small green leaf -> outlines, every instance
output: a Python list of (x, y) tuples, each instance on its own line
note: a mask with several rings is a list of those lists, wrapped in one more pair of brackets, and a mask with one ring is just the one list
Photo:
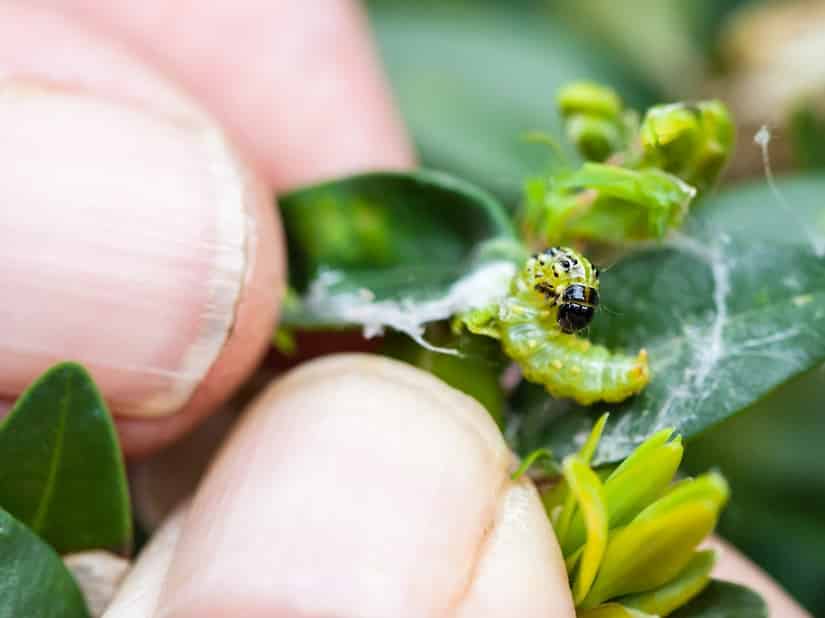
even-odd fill
[(609, 409), (612, 421), (606, 429), (593, 462), (597, 464), (620, 461), (651, 434), (669, 426), (687, 440), (759, 400), (777, 386), (825, 361), (825, 204), (825, 177), (809, 176), (778, 182), (778, 189), (788, 206), (779, 201), (768, 186), (760, 184), (732, 189), (710, 198), (690, 217), (682, 234), (658, 246), (636, 253), (618, 263), (602, 281), (600, 296), (607, 310), (599, 312), (592, 326), (592, 340), (610, 347), (634, 350), (643, 347), (649, 351), (651, 382), (641, 394), (619, 405), (599, 405), (589, 408), (551, 399), (539, 388), (522, 384), (510, 406), (519, 413), (516, 449), (523, 453), (544, 447), (563, 457), (573, 452), (599, 416)]
[(651, 590), (664, 585), (678, 575), (692, 559), (694, 547), (711, 532), (719, 512), (712, 505), (704, 502), (691, 502), (668, 510), (654, 517), (638, 520), (612, 533), (597, 577), (588, 595), (581, 603), (582, 608), (595, 607), (604, 602), (624, 595)]
[(578, 570), (572, 584), (574, 600), (577, 605), (587, 596), (599, 570), (608, 540), (607, 514), (602, 484), (598, 477), (579, 456), (572, 456), (563, 461), (563, 475), (585, 520), (587, 541), (579, 561)]
[(4, 510), (0, 508), (0, 618), (88, 618), (89, 614), (83, 596), (71, 574), (55, 551), (40, 539), (30, 530)]
[(696, 598), (687, 605), (670, 615), (670, 618), (769, 618), (768, 609), (760, 596), (751, 590), (728, 582), (718, 581), (712, 581), (710, 585)]
[[(608, 510), (609, 528), (612, 529), (629, 523), (640, 511), (659, 498), (671, 482), (681, 462), (683, 450), (680, 438), (667, 442), (672, 433), (672, 430), (663, 430), (644, 443), (614, 471), (610, 475), (603, 485)], [(580, 513), (576, 513), (565, 541), (564, 554), (568, 553), (581, 545), (585, 539), (584, 521)]]
[(649, 591), (664, 585), (681, 573), (693, 557), (693, 550), (714, 528), (721, 509), (728, 497), (728, 488), (723, 478), (715, 473), (710, 473), (676, 486), (668, 493), (643, 511), (629, 524), (611, 534), (601, 568), (583, 607), (594, 607), (605, 601), (627, 594)]
[(129, 498), (123, 462), (112, 420), (96, 386), (84, 368), (74, 363), (62, 363), (51, 368), (20, 396), (9, 415), (0, 426), (0, 505), (52, 545), (60, 553), (103, 548), (124, 549), (130, 545), (132, 532)]
[(696, 553), (685, 568), (677, 577), (660, 588), (620, 599), (622, 604), (654, 615), (666, 616), (684, 605), (699, 594), (706, 586), (710, 579), (710, 574), (715, 562), (714, 551), (701, 551)]
[(469, 184), (438, 172), (377, 172), (340, 179), (295, 191), (279, 199), (288, 240), (291, 285), (301, 297), (286, 304), (282, 324), (287, 327), (341, 327), (361, 325), (368, 336), (380, 333), (387, 325), (419, 339), (426, 323), (445, 319), (473, 303), (483, 304), (506, 291), (516, 267), (526, 254), (501, 206), (491, 196)]

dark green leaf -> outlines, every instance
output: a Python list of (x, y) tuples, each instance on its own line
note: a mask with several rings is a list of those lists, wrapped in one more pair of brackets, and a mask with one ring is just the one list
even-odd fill
[(650, 354), (652, 382), (642, 394), (618, 406), (598, 406), (588, 409), (549, 399), (540, 389), (523, 384), (512, 405), (520, 413), (517, 446), (523, 454), (543, 446), (562, 456), (575, 450), (594, 422), (607, 409), (613, 413), (604, 433), (596, 459), (598, 463), (619, 461), (653, 432), (669, 426), (688, 439), (750, 405), (781, 384), (825, 360), (825, 201), (825, 177), (804, 177), (780, 183), (779, 191), (787, 203), (784, 207), (764, 184), (726, 191), (699, 207), (680, 238), (628, 257), (604, 275), (601, 295), (605, 308), (594, 322), (593, 339), (608, 346), (633, 350), (646, 346)]
[(72, 576), (57, 554), (31, 531), (4, 510), (0, 508), (0, 618), (89, 618), (84, 598)]
[(764, 602), (758, 594), (746, 588), (727, 582), (714, 580), (699, 596), (685, 606), (670, 615), (670, 618), (768, 618), (768, 611)]
[(523, 258), (523, 250), (503, 209), (491, 196), (469, 184), (440, 173), (420, 171), (407, 173), (393, 172), (366, 174), (337, 180), (293, 192), (279, 199), (288, 239), (291, 285), (297, 293), (286, 305), (283, 323), (288, 327), (361, 325), (375, 333), (388, 324), (411, 334), (425, 322), (446, 318), (460, 308), (452, 306), (468, 291), (454, 286), (474, 274), (479, 295), (486, 284), (507, 286), (514, 270), (514, 262)]
[(572, 80), (593, 79), (616, 87), (634, 103), (643, 102), (633, 95), (644, 90), (617, 62), (622, 56), (598, 53), (599, 42), (578, 39), (540, 8), (519, 2), (512, 6), (496, 3), (379, 3), (372, 7), (371, 15), (383, 58), (402, 112), (427, 165), (442, 168), (469, 179), (510, 200), (518, 199), (525, 177), (545, 168), (551, 155), (546, 147), (525, 142), (525, 133), (538, 130), (559, 136), (561, 131), (554, 100), (556, 89)]
[[(823, 473), (822, 440), (825, 435), (825, 416), (822, 412), (825, 399), (825, 365), (781, 387), (741, 415), (731, 418), (691, 443), (685, 462), (686, 472), (695, 473), (716, 465), (731, 484), (731, 500), (719, 523), (719, 532), (768, 572), (787, 590), (816, 616), (825, 616), (825, 591), (822, 585), (822, 575), (825, 571), (825, 477)], [(781, 531), (781, 534), (765, 534), (766, 530)]]
[(94, 383), (84, 368), (74, 363), (62, 363), (48, 370), (20, 397), (0, 428), (0, 505), (42, 537), (61, 553), (98, 548), (126, 548), (131, 541), (131, 520), (128, 492), (122, 458), (111, 417)]

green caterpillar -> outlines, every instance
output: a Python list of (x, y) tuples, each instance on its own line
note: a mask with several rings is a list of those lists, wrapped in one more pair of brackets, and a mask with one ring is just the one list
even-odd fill
[(558, 398), (571, 398), (586, 406), (598, 401), (619, 402), (641, 391), (649, 381), (647, 354), (643, 348), (635, 357), (614, 353), (574, 334), (589, 325), (599, 304), (599, 272), (587, 259), (572, 249), (556, 247), (532, 256), (512, 281), (509, 295), (496, 304), (470, 311), (457, 317), (453, 327), (458, 330), (464, 325), (471, 332), (500, 339), (505, 353), (517, 362), (527, 380), (543, 384), (551, 395)]

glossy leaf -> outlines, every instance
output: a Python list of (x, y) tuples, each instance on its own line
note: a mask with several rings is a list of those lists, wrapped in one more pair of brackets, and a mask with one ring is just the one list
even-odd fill
[[(825, 399), (825, 365), (775, 391), (743, 414), (732, 418), (692, 442), (687, 452), (684, 467), (689, 474), (717, 466), (731, 484), (731, 499), (719, 522), (718, 531), (772, 576), (815, 616), (825, 616), (825, 600), (821, 574), (825, 573), (825, 482), (822, 455), (822, 438), (825, 434), (825, 416), (822, 412)], [(781, 534), (765, 534), (765, 530), (782, 530)]]
[(55, 551), (25, 526), (4, 510), (0, 508), (0, 618), (88, 618), (89, 614), (83, 596), (71, 574)]
[(129, 498), (122, 458), (111, 417), (93, 381), (84, 368), (74, 363), (62, 363), (48, 370), (20, 397), (0, 428), (0, 505), (52, 545), (60, 553), (103, 548), (124, 549), (130, 544), (132, 531)]
[(379, 47), (402, 112), (426, 164), (443, 168), (480, 184), (511, 201), (519, 200), (523, 178), (545, 168), (552, 155), (546, 146), (526, 143), (525, 134), (537, 130), (561, 136), (560, 121), (553, 107), (556, 90), (571, 80), (592, 79), (614, 86), (632, 103), (644, 103), (648, 90), (621, 65), (621, 57), (598, 52), (598, 42), (580, 39), (554, 21), (548, 11), (522, 2), (515, 8), (499, 3), (410, 2), (375, 2), (370, 12)]
[(769, 614), (766, 605), (760, 596), (754, 592), (741, 586), (727, 582), (719, 581), (712, 581), (710, 585), (696, 598), (688, 604), (670, 615), (670, 618), (768, 618)]
[(668, 426), (687, 439), (749, 406), (782, 383), (825, 360), (825, 205), (825, 177), (807, 176), (778, 183), (784, 206), (764, 183), (732, 189), (710, 198), (692, 215), (682, 235), (624, 259), (602, 277), (600, 295), (605, 309), (598, 314), (591, 332), (595, 342), (630, 350), (646, 347), (650, 357), (651, 384), (640, 395), (620, 405), (600, 405), (588, 408), (550, 399), (541, 389), (523, 384), (512, 401), (512, 407), (519, 416), (516, 446), (522, 454), (545, 446), (561, 457), (575, 450), (594, 422), (606, 409), (612, 413), (594, 460), (596, 464), (619, 461), (651, 434)]
[(504, 211), (494, 198), (472, 185), (438, 172), (380, 172), (348, 177), (299, 190), (279, 198), (289, 246), (290, 282), (296, 293), (286, 305), (282, 324), (287, 327), (326, 327), (363, 326), (368, 336), (388, 326), (415, 336), (420, 334), (424, 323), (448, 318), (471, 302), (485, 303), (486, 295), (499, 295), (506, 289), (524, 252)]

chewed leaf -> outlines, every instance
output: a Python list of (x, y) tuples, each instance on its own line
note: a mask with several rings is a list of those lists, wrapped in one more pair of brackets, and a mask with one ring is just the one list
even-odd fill
[(701, 551), (696, 553), (685, 568), (675, 579), (661, 587), (647, 592), (622, 598), (622, 604), (655, 615), (666, 616), (687, 603), (696, 596), (706, 587), (710, 580), (710, 574), (715, 562), (715, 554), (711, 551)]
[(545, 446), (562, 458), (575, 451), (601, 413), (609, 409), (612, 418), (593, 461), (597, 464), (619, 461), (653, 433), (669, 426), (686, 440), (749, 406), (779, 385), (825, 361), (825, 208), (825, 178), (812, 176), (779, 182), (777, 187), (790, 208), (785, 208), (765, 184), (735, 188), (710, 198), (693, 213), (681, 235), (622, 260), (603, 278), (600, 294), (611, 310), (597, 313), (590, 334), (595, 343), (628, 349), (647, 347), (653, 381), (640, 395), (619, 405), (589, 408), (553, 401), (537, 388), (522, 386), (511, 404), (518, 414), (517, 450), (525, 453)]
[(368, 337), (390, 327), (420, 339), (425, 323), (446, 319), (458, 311), (485, 304), (505, 293), (518, 261), (525, 255), (501, 206), (489, 195), (467, 183), (437, 172), (379, 172), (350, 177), (295, 191), (279, 199), (290, 251), (290, 284), (296, 293), (285, 307), (283, 324), (288, 327), (338, 328), (361, 325)]
[(586, 597), (600, 567), (607, 543), (607, 514), (602, 485), (596, 474), (577, 456), (572, 456), (563, 463), (564, 477), (575, 497), (578, 508), (583, 514), (587, 531), (587, 541), (579, 561), (578, 568), (573, 584), (574, 601), (578, 604)]

